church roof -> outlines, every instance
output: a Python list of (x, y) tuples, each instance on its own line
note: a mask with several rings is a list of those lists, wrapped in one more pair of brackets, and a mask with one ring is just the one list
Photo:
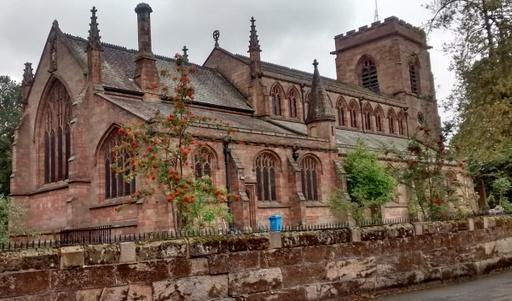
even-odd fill
[[(253, 111), (242, 94), (221, 75), (215, 70), (201, 66), (195, 65), (197, 71), (190, 75), (191, 83), (196, 88), (195, 102), (211, 106), (222, 107), (244, 111)], [(138, 51), (106, 43), (102, 43), (103, 49), (103, 57), (102, 74), (104, 85), (111, 88), (129, 91), (142, 92), (133, 80), (135, 72), (135, 59)], [(77, 58), (85, 65), (87, 64), (87, 40), (80, 37), (65, 34), (69, 46), (72, 50)], [(166, 70), (171, 73), (171, 78), (176, 72), (176, 64), (175, 60), (167, 57), (155, 55), (156, 63), (158, 71)], [(175, 83), (167, 77), (161, 77), (161, 82), (169, 87), (169, 91), (173, 91)]]

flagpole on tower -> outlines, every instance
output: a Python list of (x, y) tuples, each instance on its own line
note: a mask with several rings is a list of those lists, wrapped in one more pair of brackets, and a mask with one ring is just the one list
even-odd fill
[(377, 0), (375, 0), (375, 9), (374, 22), (375, 22), (379, 21), (380, 17), (379, 19), (378, 4)]

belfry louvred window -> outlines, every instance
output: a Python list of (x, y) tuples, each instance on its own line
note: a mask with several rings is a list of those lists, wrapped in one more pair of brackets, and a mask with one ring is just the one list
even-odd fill
[(64, 86), (59, 81), (55, 81), (47, 94), (43, 113), (44, 131), (43, 137), (44, 159), (44, 183), (50, 183), (64, 180), (68, 178), (69, 171), (68, 162), (70, 155), (71, 140), (70, 127), (71, 105), (70, 97)]
[(416, 58), (415, 62), (409, 64), (410, 85), (411, 91), (411, 92), (415, 94), (419, 94), (420, 90), (420, 84), (419, 65)]
[(379, 84), (378, 79), (377, 68), (374, 60), (369, 57), (365, 57), (362, 59), (360, 69), (361, 67), (361, 83), (363, 87), (371, 90), (375, 92), (379, 92)]
[[(129, 171), (126, 169), (129, 163), (129, 155), (125, 152), (121, 152), (115, 148), (120, 144), (120, 137), (115, 130), (104, 143), (102, 150), (104, 158), (104, 177), (105, 199), (109, 199), (114, 198), (131, 195), (136, 191), (136, 187), (135, 178), (127, 179)], [(126, 170), (123, 173), (122, 170)]]
[(302, 191), (306, 200), (311, 201), (319, 201), (318, 188), (318, 164), (317, 159), (311, 156), (307, 156), (302, 159), (300, 166), (301, 170)]
[(272, 153), (264, 152), (257, 157), (255, 165), (256, 165), (257, 191), (258, 200), (263, 201), (277, 201), (276, 182), (276, 170), (278, 165), (276, 157)]

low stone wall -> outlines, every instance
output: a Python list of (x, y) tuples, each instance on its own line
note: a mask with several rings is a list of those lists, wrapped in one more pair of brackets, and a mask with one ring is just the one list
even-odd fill
[(512, 265), (512, 216), (478, 218), (458, 221), (409, 224), (361, 228), (231, 236), (190, 238), (179, 240), (42, 249), (0, 253), (0, 299), (5, 300), (210, 300), (337, 300), (356, 294), (480, 274)]

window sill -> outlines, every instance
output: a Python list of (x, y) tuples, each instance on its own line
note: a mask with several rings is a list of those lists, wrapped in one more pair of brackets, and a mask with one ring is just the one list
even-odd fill
[(135, 203), (135, 201), (130, 197), (132, 196), (125, 196), (121, 197), (110, 199), (105, 200), (99, 204), (95, 205), (89, 207), (89, 209), (97, 209), (122, 205)]
[(257, 206), (257, 207), (262, 209), (281, 208), (290, 208), (291, 206), (292, 205), (283, 204), (279, 202), (275, 201), (268, 202), (262, 201), (257, 201), (259, 202)]
[(329, 207), (329, 205), (320, 201), (306, 201), (305, 204), (307, 208), (322, 208)]
[(50, 183), (44, 184), (38, 189), (37, 189), (35, 193), (41, 193), (50, 191), (63, 189), (68, 188), (69, 184), (66, 179), (65, 181), (61, 181)]

